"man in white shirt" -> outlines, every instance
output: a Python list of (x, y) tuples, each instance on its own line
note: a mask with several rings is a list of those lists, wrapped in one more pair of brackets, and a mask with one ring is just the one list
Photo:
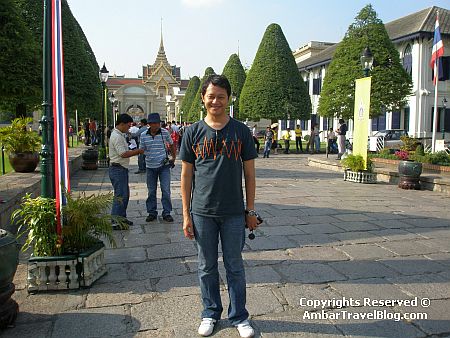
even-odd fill
[(138, 149), (130, 150), (126, 139), (126, 135), (129, 131), (133, 120), (128, 114), (120, 114), (117, 119), (115, 128), (113, 130), (109, 142), (109, 155), (110, 161), (109, 176), (114, 189), (114, 199), (111, 211), (111, 215), (120, 216), (125, 218), (124, 224), (125, 223), (132, 226), (133, 222), (127, 219), (126, 211), (129, 199), (128, 171), (129, 159), (132, 156), (138, 155), (143, 153), (143, 149)]

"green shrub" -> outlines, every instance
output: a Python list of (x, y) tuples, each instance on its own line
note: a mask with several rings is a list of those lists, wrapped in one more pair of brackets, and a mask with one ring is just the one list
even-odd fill
[[(348, 156), (344, 157), (341, 161), (342, 165), (354, 172), (360, 171), (364, 171), (365, 169), (365, 162), (362, 156), (361, 155), (357, 155), (349, 154)], [(367, 161), (367, 171), (371, 172), (373, 168), (372, 164), (372, 160), (371, 162), (369, 158)]]
[(415, 155), (420, 156), (424, 156), (425, 154), (424, 149), (422, 144), (420, 144), (416, 147), (415, 154)]

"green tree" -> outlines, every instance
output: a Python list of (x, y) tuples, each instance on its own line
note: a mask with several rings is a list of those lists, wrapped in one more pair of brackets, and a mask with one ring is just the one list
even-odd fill
[(40, 49), (28, 28), (26, 23), (22, 18), (21, 12), (14, 0), (5, 0), (0, 2), (0, 105), (3, 111), (15, 112), (16, 116), (25, 116), (27, 106), (35, 108), (42, 102), (41, 77), (36, 66), (41, 59), (40, 55), (35, 51)]
[(379, 116), (387, 110), (397, 110), (404, 106), (406, 97), (410, 94), (412, 86), (411, 78), (401, 65), (399, 55), (390, 39), (382, 22), (377, 16), (371, 5), (366, 5), (358, 14), (354, 22), (349, 28), (343, 40), (339, 43), (325, 76), (318, 108), (318, 113), (325, 117), (340, 117), (347, 119), (353, 119), (354, 103), (355, 80), (364, 76), (360, 60), (361, 54), (365, 47), (369, 47), (374, 57), (374, 65), (370, 73), (372, 77), (370, 113), (371, 118)]
[(187, 119), (191, 107), (195, 96), (198, 90), (200, 84), (200, 80), (197, 76), (193, 76), (190, 80), (185, 94), (181, 105), (181, 111), (185, 114), (185, 119)]
[[(67, 115), (74, 120), (75, 109), (78, 109), (80, 118), (90, 116), (99, 118), (101, 106), (101, 87), (98, 77), (98, 65), (93, 52), (81, 28), (71, 12), (66, 0), (62, 0), (62, 27), (64, 62), (66, 105)], [(3, 110), (12, 110), (11, 106), (18, 105), (25, 112), (25, 104), (28, 111), (38, 108), (42, 102), (42, 69), (43, 21), (43, 1), (15, 0), (8, 0), (1, 3), (0, 7), (7, 3), (13, 3), (16, 10), (23, 19), (27, 33), (19, 35), (23, 37), (29, 34), (34, 43), (32, 52), (34, 59), (33, 63), (19, 62), (21, 71), (26, 77), (26, 83), (16, 82), (18, 86), (26, 93), (14, 97), (15, 101), (10, 100), (1, 102)], [(14, 44), (18, 46), (26, 46), (21, 39), (15, 39)], [(8, 59), (16, 61), (20, 59), (17, 55), (27, 55), (23, 53), (16, 53), (15, 57)], [(0, 62), (0, 68), (9, 63)], [(92, 116), (92, 112), (96, 112), (96, 116)], [(9, 46), (2, 43), (1, 46)]]
[(205, 71), (204, 75), (201, 81), (198, 89), (191, 106), (190, 111), (189, 109), (188, 121), (194, 122), (199, 120), (200, 118), (200, 113), (203, 108), (203, 106), (201, 98), (201, 89), (203, 84), (210, 75), (215, 74), (215, 73), (212, 67), (208, 67)]
[(285, 118), (306, 120), (310, 118), (311, 110), (311, 104), (308, 92), (298, 70), (291, 50), (282, 31), (281, 27), (277, 24), (271, 24), (267, 28), (260, 44), (251, 68), (249, 72), (241, 93), (239, 106), (241, 118), (247, 117), (253, 120), (258, 120), (261, 118), (266, 118), (271, 120), (286, 119)]
[(236, 100), (234, 104), (234, 118), (240, 118), (239, 111), (239, 100), (243, 85), (245, 84), (246, 74), (238, 55), (236, 54), (232, 54), (223, 69), (222, 75), (226, 76), (229, 81), (231, 85), (232, 91), (236, 96)]

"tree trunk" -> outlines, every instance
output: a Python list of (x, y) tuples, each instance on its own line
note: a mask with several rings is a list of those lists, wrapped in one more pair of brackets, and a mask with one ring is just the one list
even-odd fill
[(24, 103), (20, 103), (16, 105), (16, 118), (25, 117), (26, 115), (26, 104)]

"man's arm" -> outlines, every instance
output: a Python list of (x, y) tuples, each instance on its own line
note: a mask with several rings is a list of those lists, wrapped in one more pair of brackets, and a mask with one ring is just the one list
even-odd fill
[(123, 158), (128, 158), (137, 155), (142, 154), (144, 153), (144, 149), (137, 148), (137, 149), (125, 151), (125, 152), (119, 155)]
[(190, 209), (192, 186), (193, 168), (193, 164), (182, 160), (181, 181), (181, 186), (183, 221), (183, 229), (185, 237), (190, 239), (194, 239), (194, 234), (193, 225), (190, 213)]
[[(253, 158), (252, 160), (244, 161), (243, 164), (244, 174), (245, 180), (246, 202), (246, 210), (254, 210), (255, 207), (254, 204), (256, 188), (255, 169), (255, 162)], [(249, 230), (254, 230), (258, 227), (257, 220), (256, 216), (250, 216), (246, 214), (246, 223)]]

